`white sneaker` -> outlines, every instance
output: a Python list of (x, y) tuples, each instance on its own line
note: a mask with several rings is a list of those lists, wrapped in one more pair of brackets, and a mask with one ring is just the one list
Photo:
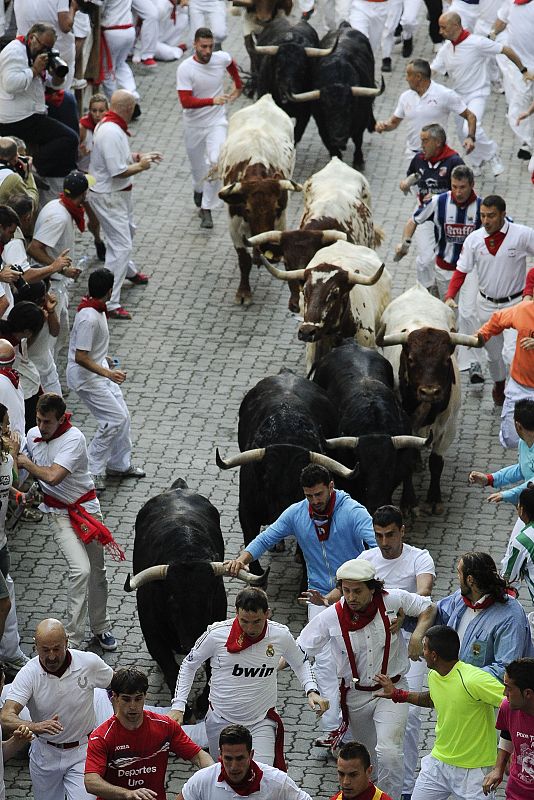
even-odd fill
[(504, 172), (504, 167), (497, 154), (490, 159), (489, 163), (491, 167), (494, 177), (498, 176)]
[(85, 79), (81, 78), (74, 78), (71, 85), (71, 89), (74, 91), (75, 90), (81, 90), (86, 88), (87, 86), (87, 82)]

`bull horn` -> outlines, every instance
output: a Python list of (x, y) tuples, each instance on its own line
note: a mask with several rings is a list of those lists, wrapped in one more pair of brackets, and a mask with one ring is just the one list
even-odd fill
[(291, 191), (295, 191), (300, 192), (303, 190), (303, 186), (292, 180), (286, 179), (279, 180), (279, 185), (282, 190)]
[(322, 57), (330, 55), (334, 50), (334, 46), (330, 48), (304, 47), (304, 51), (308, 57)]
[(223, 187), (219, 192), (219, 197), (222, 198), (237, 193), (241, 191), (241, 182), (234, 182)]
[(382, 90), (380, 89), (367, 87), (355, 86), (351, 86), (351, 92), (353, 96), (365, 96), (369, 97), (372, 96), (374, 97), (380, 95)]
[(257, 54), (273, 56), (277, 54), (279, 50), (279, 46), (273, 45), (267, 45), (263, 46), (254, 44), (254, 49)]
[(362, 273), (349, 272), (349, 283), (351, 286), (360, 285), (364, 285), (368, 286), (376, 284), (380, 278), (385, 268), (385, 264), (383, 262), (374, 275), (370, 276), (366, 276), (361, 274)]
[(247, 240), (247, 244), (254, 247), (258, 247), (265, 244), (274, 243), (280, 243), (282, 234), (282, 231), (276, 230), (271, 231), (263, 232), (254, 236), (249, 237)]
[(359, 441), (359, 437), (344, 436), (342, 437), (338, 437), (326, 439), (326, 443), (327, 447), (332, 448), (342, 447), (353, 448), (357, 448)]
[(170, 565), (159, 565), (148, 568), (131, 577), (129, 573), (125, 581), (124, 590), (127, 592), (135, 591), (145, 584), (155, 581), (165, 580)]
[(332, 243), (338, 241), (347, 241), (347, 234), (341, 231), (335, 230), (325, 230), (322, 235), (322, 243), (325, 244)]
[(216, 450), (216, 464), (220, 469), (225, 470), (251, 463), (261, 461), (265, 455), (265, 448), (261, 448), (244, 451), (238, 455), (225, 461), (221, 458), (218, 447)]
[[(240, 580), (248, 584), (253, 585), (263, 583), (265, 576), (263, 575), (255, 575), (247, 570), (241, 569), (238, 573), (236, 577)], [(211, 566), (215, 575), (218, 576), (229, 576), (226, 568), (224, 562), (211, 562)]]
[(463, 345), (468, 347), (472, 347), (479, 348), (484, 346), (484, 341), (480, 339), (475, 335), (469, 335), (452, 332), (450, 334), (451, 343), (456, 346)]
[(304, 281), (305, 273), (305, 269), (287, 271), (278, 269), (260, 252), (260, 259), (263, 264), (273, 276), (283, 281), (297, 280)]
[(407, 331), (397, 333), (384, 336), (383, 333), (383, 327), (379, 332), (375, 338), (375, 342), (378, 346), (383, 347), (393, 346), (400, 345), (404, 345), (407, 341), (409, 334)]
[(318, 464), (324, 467), (332, 473), (347, 479), (355, 477), (359, 471), (359, 464), (352, 471), (339, 462), (323, 454), (309, 451), (310, 463)]
[(319, 89), (295, 94), (289, 94), (288, 96), (291, 101), (297, 103), (301, 103), (306, 102), (315, 101), (320, 99), (320, 91)]
[(422, 437), (410, 435), (400, 435), (398, 436), (392, 436), (391, 439), (394, 449), (398, 450), (406, 448), (421, 449), (429, 445), (432, 437)]

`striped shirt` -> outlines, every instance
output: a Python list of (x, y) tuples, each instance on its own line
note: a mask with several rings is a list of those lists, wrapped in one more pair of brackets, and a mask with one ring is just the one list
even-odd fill
[(506, 554), (502, 562), (502, 574), (510, 583), (514, 583), (524, 580), (527, 586), (532, 601), (534, 602), (534, 527), (533, 523), (529, 523), (514, 537), (511, 540), (508, 546)]
[(454, 270), (464, 242), (468, 235), (480, 227), (480, 212), (481, 198), (476, 196), (473, 192), (467, 204), (462, 206), (457, 205), (450, 191), (434, 195), (428, 203), (417, 208), (412, 218), (417, 225), (427, 221), (432, 221), (434, 225), (436, 264), (441, 268), (447, 270)]

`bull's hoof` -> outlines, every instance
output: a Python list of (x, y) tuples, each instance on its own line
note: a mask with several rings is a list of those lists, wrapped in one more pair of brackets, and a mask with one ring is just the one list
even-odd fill
[(425, 514), (431, 515), (435, 515), (439, 516), (444, 514), (444, 506), (442, 502), (438, 502), (426, 501), (423, 505), (423, 510)]
[(249, 290), (237, 290), (235, 298), (235, 304), (247, 306), (252, 303), (252, 292)]
[(278, 542), (274, 547), (270, 549), (270, 552), (276, 553), (280, 553), (285, 551), (286, 547), (285, 546), (285, 541), (283, 540), (279, 542)]
[(401, 507), (401, 511), (405, 524), (405, 526), (409, 529), (414, 525), (418, 518), (420, 513), (420, 510), (418, 506), (410, 507)]

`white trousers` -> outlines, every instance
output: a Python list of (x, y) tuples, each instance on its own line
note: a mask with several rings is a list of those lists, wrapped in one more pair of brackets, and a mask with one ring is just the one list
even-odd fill
[(184, 125), (184, 142), (191, 167), (193, 188), (195, 192), (203, 192), (202, 208), (210, 210), (220, 206), (218, 195), (221, 185), (220, 180), (207, 180), (208, 173), (213, 168), (217, 166), (220, 150), (225, 141), (227, 134), (227, 123), (204, 127)]
[[(419, 737), (421, 726), (421, 707), (409, 704), (404, 741), (404, 776), (402, 794), (411, 794), (415, 783), (415, 773), (419, 756)], [(405, 677), (410, 692), (421, 692), (428, 671), (425, 661), (422, 659), (418, 661), (410, 661), (410, 668)], [(408, 641), (409, 635), (403, 630), (403, 637)]]
[(16, 603), (14, 583), (12, 577), (8, 574), (5, 579), (8, 590), (11, 607), (6, 619), (5, 624), (4, 632), (0, 642), (0, 661), (10, 660), (11, 661), (16, 660), (24, 656), (23, 652), (20, 647), (20, 640), (16, 610)]
[[(254, 759), (258, 761), (272, 766), (274, 761), (275, 751), (275, 742), (276, 726), (273, 720), (265, 719), (251, 725), (247, 723), (246, 727), (250, 730), (253, 740), (252, 744), (254, 751)], [(222, 730), (231, 723), (222, 717), (210, 707), (205, 719), (206, 732), (208, 739), (210, 756), (216, 761), (219, 757), (219, 736)]]
[(142, 19), (142, 24), (139, 38), (140, 44), (140, 56), (142, 60), (154, 57), (159, 35), (159, 15), (158, 10), (153, 0), (132, 0), (132, 12)]
[[(498, 149), (497, 145), (494, 141), (489, 139), (482, 126), (482, 120), (485, 110), (487, 100), (487, 96), (464, 96), (462, 99), (464, 100), (468, 109), (474, 113), (477, 119), (475, 147), (469, 156), (471, 163), (476, 167), (481, 166), (483, 162), (491, 160), (498, 153)], [(456, 123), (457, 135), (461, 143), (466, 139), (468, 131), (468, 122), (457, 114), (455, 118)]]
[(120, 471), (126, 471), (131, 463), (132, 444), (130, 435), (131, 423), (130, 415), (120, 387), (108, 379), (104, 378), (99, 381), (99, 386), (93, 390), (77, 389), (76, 391), (82, 401), (98, 422), (98, 428), (88, 448), (89, 471), (94, 475), (101, 475), (105, 473), (106, 467)]
[(176, 13), (174, 21), (171, 15), (172, 7), (167, 0), (156, 0), (159, 12), (159, 40), (156, 47), (155, 56), (158, 60), (167, 61), (175, 60), (181, 58), (183, 54), (182, 49), (177, 47), (181, 43), (190, 43), (188, 8), (178, 6), (174, 9)]
[(446, 764), (437, 760), (430, 754), (421, 759), (421, 767), (412, 796), (412, 800), (447, 800), (451, 796), (456, 800), (485, 800), (485, 796), (482, 790), (482, 783), (488, 770), (480, 768), (474, 769), (465, 769)]
[(135, 37), (135, 27), (125, 29), (103, 31), (111, 59), (112, 65), (109, 70), (105, 53), (102, 55), (106, 72), (102, 85), (104, 92), (109, 99), (115, 90), (121, 88), (127, 90), (139, 99), (134, 76), (126, 60), (134, 45)]
[(189, 5), (189, 19), (191, 32), (193, 37), (197, 29), (201, 27), (207, 27), (211, 29), (215, 42), (221, 42), (227, 37), (227, 27), (226, 4), (225, 0), (190, 0)]
[(47, 744), (44, 738), (33, 737), (30, 749), (29, 766), (34, 800), (65, 800), (65, 795), (68, 800), (91, 800), (95, 797), (87, 793), (84, 784), (84, 770), (87, 751), (87, 744), (67, 750), (60, 749)]
[(531, 151), (534, 143), (533, 134), (534, 128), (532, 115), (518, 125), (516, 121), (519, 114), (527, 110), (534, 100), (534, 88), (531, 82), (526, 82), (516, 66), (505, 56), (498, 56), (497, 62), (502, 74), (502, 80), (508, 106), (507, 118), (510, 128), (521, 144), (526, 143)]
[(499, 435), (499, 440), (503, 447), (516, 450), (519, 442), (519, 438), (514, 423), (514, 409), (517, 402), (522, 399), (534, 400), (534, 387), (527, 387), (517, 382), (510, 377), (505, 388), (505, 399), (501, 413), (501, 423)]
[(394, 32), (401, 18), (403, 11), (403, 4), (402, 0), (389, 0), (388, 4), (389, 8), (382, 36), (382, 58), (391, 58), (394, 41)]
[(370, 2), (367, 0), (352, 0), (349, 16), (349, 21), (351, 26), (366, 35), (369, 40), (376, 61), (379, 56), (381, 41), (389, 10), (389, 2)]
[(60, 327), (59, 335), (52, 340), (52, 353), (55, 363), (68, 351), (70, 329), (70, 325), (68, 309), (69, 305), (68, 287), (63, 281), (51, 279), (50, 284), (50, 289), (57, 298), (56, 313)]
[[(476, 274), (473, 270), (467, 276), (460, 290), (458, 301), (458, 308), (457, 329), (459, 333), (473, 335), (480, 326), (478, 320), (477, 300), (478, 294), (478, 283)], [(459, 370), (467, 370), (472, 363), (481, 363), (480, 351), (476, 349), (463, 346), (456, 348), (456, 354)], [(453, 272), (441, 268), (436, 265), (434, 269), (439, 296), (443, 300), (447, 291)]]
[(322, 17), (323, 25), (327, 31), (337, 29), (342, 21), (349, 21), (349, 11), (352, 0), (299, 0), (299, 8), (300, 12), (305, 13), (314, 8), (314, 14), (310, 20), (315, 28), (319, 28), (317, 16), (319, 10)]
[(452, 0), (451, 4), (448, 11), (457, 13), (461, 17), (462, 26), (471, 32), (473, 32), (479, 15), (479, 4), (472, 4), (468, 3), (463, 0)]
[[(517, 336), (517, 331), (513, 329), (507, 329), (501, 334), (494, 336), (486, 342), (485, 347), (488, 359), (488, 365), (491, 378), (494, 382), (506, 380), (515, 351)], [(484, 299), (479, 291), (477, 303), (480, 325), (488, 321), (492, 314), (496, 311), (514, 306), (521, 302), (521, 296), (507, 303), (496, 304)]]
[(400, 21), (402, 26), (402, 40), (412, 38), (417, 27), (417, 20), (422, 3), (421, 0), (404, 0), (402, 17)]
[(121, 304), (120, 299), (121, 289), (127, 275), (131, 277), (137, 273), (131, 258), (135, 228), (133, 217), (133, 204), (132, 191), (119, 191), (108, 193), (98, 194), (94, 192), (89, 193), (89, 202), (95, 212), (106, 240), (106, 251), (105, 266), (114, 274), (114, 282), (111, 300), (107, 303), (108, 310), (117, 309)]
[[(351, 688), (347, 695), (347, 704), (353, 738), (365, 745), (369, 751), (376, 775), (376, 784), (394, 799), (400, 798), (403, 786), (404, 764), (403, 747), (408, 711), (407, 704), (394, 704), (389, 699), (373, 697), (373, 693), (355, 690)], [(405, 679), (400, 679), (396, 688), (408, 689), (408, 685)]]
[(85, 638), (86, 621), (88, 614), (91, 629), (94, 634), (99, 634), (109, 630), (111, 626), (107, 611), (108, 585), (102, 545), (95, 541), (85, 545), (79, 538), (73, 529), (67, 515), (48, 513), (48, 519), (54, 538), (66, 561), (69, 570), (67, 594), (67, 617), (65, 626), (71, 647), (79, 649)]
[[(320, 695), (328, 699), (330, 706), (328, 710), (321, 716), (320, 721), (321, 729), (326, 732), (334, 731), (339, 727), (341, 720), (341, 715), (339, 697), (339, 682), (333, 662), (330, 643), (329, 641), (315, 657), (314, 670)], [(326, 607), (312, 604), (308, 604), (308, 621), (309, 621), (324, 611)]]
[(428, 289), (434, 285), (435, 279), (435, 259), (434, 250), (435, 244), (434, 225), (432, 221), (427, 221), (417, 225), (414, 237), (417, 250), (416, 263), (416, 269), (417, 281)]

